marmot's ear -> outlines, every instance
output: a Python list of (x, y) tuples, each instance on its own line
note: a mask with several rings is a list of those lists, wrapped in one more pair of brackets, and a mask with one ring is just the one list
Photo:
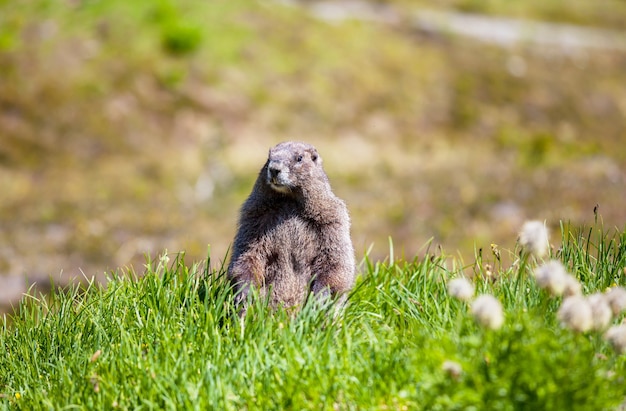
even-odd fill
[(318, 152), (314, 149), (312, 150), (311, 151), (311, 158), (313, 162), (317, 163), (321, 162), (321, 158), (319, 156)]

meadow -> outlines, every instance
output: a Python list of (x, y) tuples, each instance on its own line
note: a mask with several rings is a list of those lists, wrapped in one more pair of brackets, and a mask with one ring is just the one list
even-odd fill
[[(342, 410), (356, 409), (439, 410), (616, 410), (625, 399), (626, 334), (620, 325), (626, 301), (611, 319), (596, 327), (595, 322), (579, 327), (560, 311), (567, 297), (559, 296), (540, 278), (539, 269), (555, 258), (575, 277), (584, 296), (625, 286), (626, 230), (576, 229), (563, 227), (562, 244), (543, 257), (537, 257), (520, 246), (509, 252), (518, 256), (512, 266), (497, 266), (503, 249), (481, 257), (468, 266), (436, 249), (410, 261), (395, 258), (392, 243), (386, 261), (372, 261), (366, 255), (360, 266), (360, 278), (347, 303), (340, 311), (329, 302), (310, 300), (296, 315), (282, 311), (270, 312), (260, 299), (253, 300), (244, 319), (234, 313), (231, 293), (220, 264), (215, 267), (210, 259), (188, 265), (183, 254), (163, 255), (147, 263), (143, 272), (112, 272), (106, 286), (94, 282), (57, 289), (50, 295), (28, 297), (0, 331), (0, 343), (5, 352), (0, 358), (0, 403), (4, 409), (307, 409)], [(497, 300), (496, 307), (488, 306), (487, 320), (477, 309), (479, 295), (491, 295)], [(470, 293), (460, 293), (452, 286), (460, 277), (470, 282)]]
[[(598, 325), (591, 303), (626, 286), (626, 173), (626, 56), (620, 51), (576, 50), (538, 50), (526, 44), (501, 49), (454, 36), (419, 34), (410, 25), (414, 6), (624, 30), (626, 6), (613, 0), (435, 1), (384, 0), (400, 17), (390, 25), (350, 19), (339, 22), (322, 21), (304, 9), (266, 1), (14, 1), (0, 1), (0, 292), (17, 282), (19, 301), (0, 301), (0, 409), (135, 409), (616, 410), (625, 408), (624, 311), (604, 305)], [(309, 141), (319, 149), (334, 190), (350, 208), (359, 278), (344, 307), (311, 301), (296, 314), (269, 311), (262, 300), (253, 300), (245, 318), (237, 317), (223, 267), (236, 227), (237, 209), (248, 194), (270, 146), (289, 139)], [(524, 220), (544, 218), (553, 241), (548, 255), (533, 255), (517, 236)], [(553, 261), (562, 262), (569, 286), (553, 281)]]

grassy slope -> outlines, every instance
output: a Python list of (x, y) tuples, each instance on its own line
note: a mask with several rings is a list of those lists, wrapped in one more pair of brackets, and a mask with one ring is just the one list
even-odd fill
[[(41, 0), (27, 2), (0, 1), (0, 191), (4, 197), (0, 205), (0, 272), (44, 282), (51, 274), (79, 275), (79, 267), (90, 275), (133, 263), (140, 267), (144, 253), (184, 249), (193, 259), (201, 259), (209, 242), (216, 255), (223, 255), (235, 231), (236, 209), (244, 199), (270, 145), (285, 139), (306, 139), (319, 147), (335, 190), (346, 200), (352, 212), (355, 244), (361, 252), (375, 242), (372, 255), (383, 258), (388, 234), (411, 256), (430, 238), (468, 256), (474, 247), (488, 247), (492, 242), (511, 247), (509, 232), (523, 219), (540, 215), (550, 220), (588, 221), (597, 202), (609, 226), (623, 223), (626, 108), (624, 56), (600, 53), (552, 56), (523, 49), (501, 50), (458, 39), (416, 37), (405, 25), (387, 27), (357, 22), (323, 23), (296, 9), (245, 1), (125, 2), (52, 2)], [(526, 67), (523, 76), (515, 76), (507, 69), (511, 64)], [(504, 8), (511, 2), (488, 2), (489, 6)], [(623, 8), (615, 6), (613, 16), (621, 18)], [(523, 2), (530, 10), (536, 2)], [(597, 26), (610, 25), (598, 18)]]
[[(254, 304), (244, 322), (232, 315), (230, 293), (218, 271), (207, 277), (205, 267), (186, 265), (181, 255), (171, 261), (165, 256), (148, 264), (144, 277), (113, 275), (108, 285), (73, 288), (53, 294), (49, 300), (28, 300), (9, 324), (0, 331), (0, 344), (7, 354), (0, 356), (0, 405), (22, 409), (76, 407), (80, 409), (314, 409), (412, 409), (421, 410), (490, 409), (600, 410), (613, 408), (624, 399), (623, 380), (626, 375), (626, 357), (616, 355), (597, 333), (575, 334), (559, 326), (553, 315), (559, 302), (548, 297), (527, 274), (536, 264), (530, 261), (526, 269), (504, 268), (494, 280), (485, 280), (484, 265), (466, 268), (465, 272), (474, 271), (477, 293), (492, 293), (502, 302), (507, 317), (501, 331), (483, 331), (472, 321), (466, 305), (448, 297), (445, 283), (463, 270), (449, 256), (431, 254), (422, 260), (375, 262), (364, 260), (361, 279), (343, 313), (333, 321), (320, 306), (308, 305), (293, 319), (282, 313), (268, 314), (260, 303)], [(568, 234), (557, 254), (582, 282), (586, 294), (617, 284), (625, 285), (622, 271), (626, 265), (626, 232), (607, 234), (595, 229)], [(445, 360), (457, 361), (464, 369), (459, 378), (452, 378), (441, 369)]]

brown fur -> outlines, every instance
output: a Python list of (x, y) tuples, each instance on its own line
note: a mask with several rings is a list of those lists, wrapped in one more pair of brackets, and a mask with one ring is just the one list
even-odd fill
[(309, 144), (296, 142), (284, 142), (270, 149), (268, 159), (260, 172), (251, 194), (241, 208), (238, 231), (234, 241), (233, 253), (228, 270), (228, 275), (237, 292), (237, 304), (244, 302), (251, 286), (258, 289), (261, 295), (268, 295), (271, 306), (295, 307), (302, 304), (310, 293), (335, 296), (343, 294), (353, 286), (355, 274), (354, 252), (350, 236), (350, 221), (345, 203), (334, 195), (322, 166), (322, 161), (315, 148)]

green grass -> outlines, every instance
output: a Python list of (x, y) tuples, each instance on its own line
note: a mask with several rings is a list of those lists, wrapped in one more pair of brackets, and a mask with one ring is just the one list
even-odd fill
[[(231, 291), (220, 268), (211, 268), (211, 261), (189, 266), (181, 253), (171, 260), (165, 255), (148, 263), (141, 277), (131, 272), (112, 274), (106, 286), (93, 283), (57, 290), (46, 298), (27, 298), (0, 331), (0, 344), (6, 352), (0, 356), (0, 405), (7, 409), (314, 409), (509, 410), (610, 410), (624, 400), (623, 380), (626, 375), (625, 357), (616, 355), (598, 331), (578, 335), (560, 326), (554, 316), (560, 301), (538, 288), (529, 273), (537, 263), (530, 258), (499, 270), (488, 279), (481, 259), (467, 268), (445, 254), (428, 254), (412, 261), (394, 260), (392, 249), (388, 261), (371, 262), (366, 256), (361, 266), (361, 277), (342, 312), (334, 316), (331, 306), (309, 303), (295, 317), (285, 312), (269, 312), (261, 301), (254, 302), (243, 320), (233, 313)], [(575, 230), (563, 227), (562, 247), (553, 252), (583, 283), (585, 292), (603, 291), (608, 286), (623, 285), (626, 260), (626, 231), (607, 232), (598, 228)], [(505, 325), (495, 332), (482, 329), (474, 322), (467, 305), (448, 296), (446, 282), (464, 271), (473, 275), (478, 294), (491, 293), (499, 299), (505, 310)], [(463, 368), (456, 378), (442, 370), (443, 361), (454, 361)]]

